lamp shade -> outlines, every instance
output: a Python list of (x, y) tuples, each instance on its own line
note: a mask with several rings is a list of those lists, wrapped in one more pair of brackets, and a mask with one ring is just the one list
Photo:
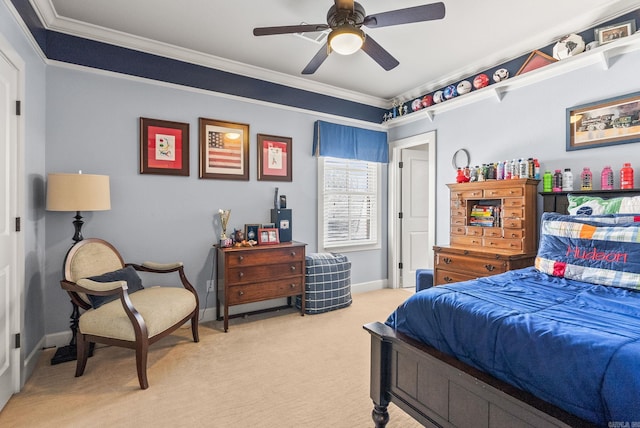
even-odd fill
[(46, 209), (50, 211), (99, 211), (111, 209), (110, 200), (110, 193), (109, 176), (88, 174), (52, 173), (48, 175)]

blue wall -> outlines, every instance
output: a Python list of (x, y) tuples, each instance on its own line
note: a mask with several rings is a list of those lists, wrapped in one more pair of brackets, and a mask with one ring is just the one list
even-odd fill
[[(624, 162), (631, 162), (636, 171), (636, 175), (640, 174), (640, 143), (636, 143), (573, 151), (565, 151), (566, 108), (639, 91), (640, 49), (621, 56), (614, 57), (608, 70), (600, 62), (517, 89), (508, 91), (500, 102), (496, 97), (487, 98), (450, 110), (435, 114), (433, 123), (424, 115), (420, 121), (389, 129), (389, 142), (433, 130), (437, 130), (437, 183), (438, 201), (448, 201), (448, 189), (445, 184), (455, 182), (455, 172), (451, 165), (452, 154), (460, 148), (466, 148), (470, 153), (472, 165), (524, 157), (534, 157), (540, 159), (542, 170), (572, 168), (574, 177), (578, 177), (584, 166), (589, 166), (594, 175), (595, 188), (599, 188), (600, 172), (605, 165), (610, 165), (617, 172)], [(443, 245), (449, 243), (449, 203), (439, 203), (436, 210), (436, 243)], [(619, 176), (614, 185), (619, 188)], [(539, 197), (539, 211), (542, 204)]]

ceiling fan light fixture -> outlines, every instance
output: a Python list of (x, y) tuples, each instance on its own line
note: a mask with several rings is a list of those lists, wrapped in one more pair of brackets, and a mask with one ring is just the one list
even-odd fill
[(346, 24), (334, 29), (328, 36), (328, 43), (332, 50), (341, 55), (351, 55), (360, 49), (363, 45), (365, 36), (363, 31), (356, 27)]

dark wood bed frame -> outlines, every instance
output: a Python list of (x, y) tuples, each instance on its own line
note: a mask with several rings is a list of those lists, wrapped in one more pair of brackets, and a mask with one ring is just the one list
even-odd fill
[[(500, 428), (535, 427), (593, 427), (594, 425), (528, 393), (495, 378), (408, 336), (398, 332), (383, 323), (375, 322), (363, 326), (371, 335), (371, 362), (370, 395), (374, 405), (372, 416), (376, 428), (384, 428), (389, 420), (388, 405), (392, 402), (425, 426), (445, 427)], [(554, 193), (542, 193), (544, 211), (567, 213), (567, 192)], [(606, 198), (640, 195), (639, 189), (620, 191), (585, 191), (569, 192)]]

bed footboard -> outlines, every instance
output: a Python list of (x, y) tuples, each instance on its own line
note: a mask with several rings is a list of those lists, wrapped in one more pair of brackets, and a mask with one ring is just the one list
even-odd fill
[(371, 335), (371, 364), (370, 395), (374, 405), (372, 416), (376, 428), (384, 428), (389, 420), (387, 408), (391, 401), (423, 425), (437, 427), (548, 427), (589, 427), (593, 425), (525, 392), (492, 377), (449, 356), (396, 331), (379, 321), (363, 326)]

